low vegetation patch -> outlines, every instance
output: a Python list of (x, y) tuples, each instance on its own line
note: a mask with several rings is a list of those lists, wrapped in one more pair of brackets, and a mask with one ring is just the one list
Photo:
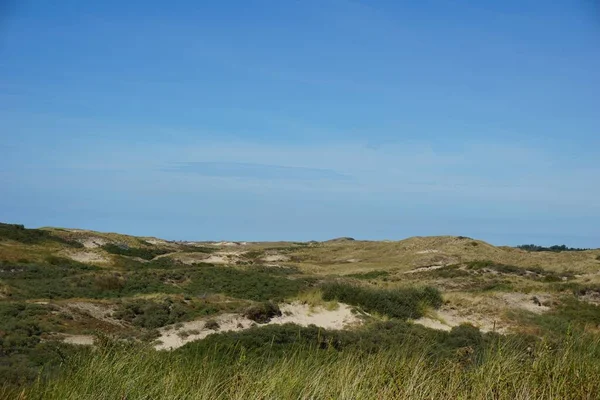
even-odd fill
[(575, 276), (572, 272), (568, 271), (557, 273), (553, 271), (549, 271), (539, 267), (530, 267), (526, 268), (498, 263), (486, 260), (484, 261), (474, 261), (465, 263), (467, 269), (476, 271), (491, 270), (499, 273), (516, 275), (533, 279), (537, 279), (549, 282), (557, 282), (563, 280), (571, 279)]
[(21, 225), (0, 223), (0, 241), (11, 240), (26, 244), (40, 244), (50, 242), (52, 242), (76, 248), (83, 248), (82, 244), (76, 241), (70, 241), (57, 236), (53, 235), (48, 231), (37, 229), (28, 229)]
[(251, 306), (244, 312), (244, 316), (249, 319), (255, 322), (263, 324), (268, 322), (274, 317), (281, 316), (282, 313), (279, 307), (275, 304), (271, 302), (265, 302), (257, 304)]
[(47, 343), (42, 341), (42, 337), (51, 332), (55, 332), (60, 329), (59, 321), (52, 315), (52, 310), (41, 305), (18, 302), (0, 302), (0, 382), (18, 384), (30, 383), (35, 379), (41, 367), (45, 368), (47, 372), (52, 372), (60, 365), (63, 357), (72, 350), (69, 346), (58, 343)]
[(215, 314), (220, 310), (216, 305), (205, 303), (195, 303), (171, 298), (167, 298), (161, 301), (138, 299), (121, 304), (114, 314), (115, 318), (124, 320), (138, 327), (153, 329), (183, 321), (189, 320), (199, 316)]
[(520, 312), (516, 318), (526, 324), (538, 326), (542, 332), (551, 334), (557, 337), (562, 337), (573, 332), (581, 332), (588, 329), (596, 331), (600, 328), (600, 306), (581, 301), (574, 298), (563, 298), (558, 305), (548, 312), (541, 314), (537, 314), (526, 312)]
[(442, 298), (440, 292), (436, 289), (431, 287), (399, 289), (389, 289), (387, 290), (364, 287), (345, 283), (330, 283), (322, 286), (323, 298), (325, 301), (336, 300), (345, 303), (361, 307), (365, 312), (375, 312), (395, 318), (404, 319), (416, 319), (422, 317), (424, 310), (428, 307), (439, 308), (442, 303)]
[(131, 247), (125, 244), (117, 244), (110, 243), (101, 247), (106, 251), (112, 254), (133, 257), (138, 257), (147, 260), (151, 260), (160, 255), (166, 254), (172, 252), (171, 250), (163, 248), (149, 248)]
[(572, 248), (565, 245), (555, 245), (548, 247), (540, 246), (532, 244), (528, 244), (524, 245), (520, 245), (516, 247), (525, 251), (534, 252), (539, 252), (543, 251), (556, 252), (563, 252), (582, 251), (591, 250), (586, 248)]
[(192, 294), (213, 293), (221, 293), (237, 298), (258, 301), (268, 301), (279, 302), (286, 298), (296, 296), (298, 292), (311, 284), (312, 279), (290, 279), (286, 277), (272, 274), (268, 272), (257, 270), (244, 270), (227, 267), (206, 267), (194, 270), (190, 275), (190, 281), (185, 287), (185, 291)]
[(358, 273), (346, 275), (348, 277), (359, 279), (368, 280), (380, 278), (389, 276), (389, 271), (376, 270), (375, 271), (371, 271), (362, 273)]

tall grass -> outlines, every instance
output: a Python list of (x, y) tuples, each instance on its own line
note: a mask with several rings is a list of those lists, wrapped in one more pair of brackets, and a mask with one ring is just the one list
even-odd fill
[(40, 381), (20, 392), (10, 392), (8, 388), (0, 389), (0, 395), (31, 399), (67, 400), (72, 399), (190, 399), (439, 399), (596, 399), (600, 397), (600, 363), (597, 358), (600, 353), (600, 345), (597, 339), (568, 337), (556, 350), (546, 345), (532, 353), (524, 352), (508, 342), (490, 347), (476, 359), (470, 359), (468, 350), (464, 350), (451, 359), (436, 359), (424, 353), (416, 353), (408, 349), (384, 350), (373, 354), (297, 347), (283, 356), (247, 357), (243, 352), (233, 352), (231, 357), (223, 352), (211, 351), (195, 355), (159, 352), (143, 347), (124, 348), (118, 345), (99, 346), (95, 351), (68, 360), (64, 373), (54, 380)]

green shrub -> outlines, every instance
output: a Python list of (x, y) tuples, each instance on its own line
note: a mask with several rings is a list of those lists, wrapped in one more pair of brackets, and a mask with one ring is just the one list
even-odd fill
[(546, 334), (551, 334), (558, 337), (568, 334), (573, 331), (582, 331), (588, 328), (596, 331), (600, 326), (600, 306), (581, 301), (574, 298), (563, 298), (557, 306), (550, 310), (542, 314), (537, 314), (529, 312), (521, 312), (516, 315), (516, 318), (527, 324), (537, 325)]
[(205, 322), (205, 326), (203, 326), (207, 329), (214, 330), (218, 330), (220, 327), (219, 323), (215, 320), (214, 319), (210, 319)]
[(275, 304), (271, 302), (265, 302), (253, 305), (246, 309), (244, 316), (253, 321), (264, 324), (270, 321), (274, 317), (282, 315), (280, 308)]
[(590, 250), (585, 248), (572, 248), (565, 245), (555, 245), (548, 247), (540, 246), (532, 244), (526, 245), (520, 245), (516, 247), (525, 251), (534, 252), (539, 252), (543, 251), (556, 252), (561, 252), (565, 251), (568, 252), (581, 251)]
[(225, 309), (230, 310), (238, 306), (227, 302), (227, 307), (223, 307), (217, 304), (213, 304), (202, 301), (198, 301), (194, 302), (184, 301), (174, 298), (167, 298), (161, 301), (149, 300), (136, 300), (123, 303), (114, 314), (115, 318), (121, 319), (129, 322), (136, 326), (151, 329), (173, 324), (183, 321), (187, 321), (200, 316), (206, 316), (218, 313), (220, 309)]
[(293, 275), (302, 274), (299, 268), (294, 266), (281, 266), (283, 267), (275, 266), (271, 266), (257, 265), (249, 268), (250, 271), (260, 272), (269, 274), (274, 275)]
[(486, 269), (495, 271), (499, 273), (516, 275), (533, 279), (540, 279), (547, 282), (556, 282), (565, 279), (570, 279), (574, 278), (574, 274), (569, 271), (564, 271), (560, 274), (553, 271), (546, 270), (540, 267), (527, 267), (527, 268), (503, 264), (487, 260), (481, 261), (472, 261), (466, 263), (466, 268), (470, 270), (480, 271)]
[(133, 257), (138, 257), (147, 260), (151, 260), (160, 255), (166, 254), (172, 251), (168, 249), (158, 248), (144, 248), (130, 247), (127, 245), (118, 245), (110, 243), (103, 246), (102, 247), (104, 250), (112, 254)]
[[(136, 326), (149, 329), (153, 329), (190, 319), (200, 312), (195, 307), (182, 301), (176, 301), (171, 299), (167, 299), (162, 301), (136, 300), (122, 304), (115, 313), (113, 317), (124, 320)], [(218, 310), (213, 306), (202, 309), (207, 314), (216, 313)]]
[[(489, 333), (483, 334), (476, 328), (469, 325), (462, 325), (447, 332), (429, 329), (419, 325), (397, 320), (378, 322), (356, 330), (327, 330), (311, 325), (305, 328), (294, 324), (256, 326), (246, 330), (234, 332), (224, 332), (210, 336), (203, 340), (189, 343), (176, 351), (185, 355), (196, 356), (200, 353), (211, 351), (232, 355), (234, 359), (239, 358), (238, 354), (249, 354), (257, 358), (266, 354), (278, 356), (292, 353), (300, 348), (328, 349), (347, 352), (372, 353), (408, 349), (416, 353), (426, 352), (433, 357), (440, 359), (453, 356), (458, 348), (471, 347), (475, 353), (482, 353), (484, 349), (502, 340), (513, 341), (512, 337), (503, 338), (496, 334)], [(523, 349), (531, 342), (531, 338), (523, 339)]]
[(428, 306), (436, 308), (440, 307), (442, 303), (442, 297), (438, 290), (432, 287), (384, 290), (369, 288), (343, 283), (330, 283), (322, 286), (323, 296), (323, 300), (328, 301), (335, 300), (349, 304), (359, 306), (368, 312), (376, 312), (396, 318), (405, 319), (413, 319), (420, 318), (423, 314), (424, 308)]
[(7, 240), (12, 240), (27, 244), (40, 244), (46, 242), (53, 242), (77, 248), (83, 248), (82, 244), (76, 241), (67, 240), (53, 235), (48, 231), (37, 229), (28, 229), (21, 225), (0, 223), (0, 241)]
[(258, 301), (280, 301), (288, 297), (292, 297), (312, 283), (310, 279), (290, 279), (286, 277), (274, 275), (263, 271), (253, 270), (241, 270), (236, 268), (207, 266), (209, 267), (197, 268), (188, 274), (189, 282), (185, 287), (185, 293), (199, 295), (214, 293), (221, 293), (237, 298)]
[(411, 276), (419, 279), (424, 278), (441, 278), (450, 279), (470, 276), (471, 274), (467, 271), (460, 269), (459, 265), (449, 265), (434, 269), (420, 271), (410, 274)]

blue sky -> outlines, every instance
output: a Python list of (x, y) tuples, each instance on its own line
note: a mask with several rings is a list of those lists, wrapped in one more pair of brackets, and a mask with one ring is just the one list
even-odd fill
[(20, 1), (0, 6), (0, 220), (32, 226), (65, 226), (189, 240), (321, 240), (343, 235), (367, 239), (399, 239), (415, 235), (466, 235), (499, 244), (529, 243), (600, 247), (600, 7), (587, 0), (456, 1), (324, 0), (169, 1)]

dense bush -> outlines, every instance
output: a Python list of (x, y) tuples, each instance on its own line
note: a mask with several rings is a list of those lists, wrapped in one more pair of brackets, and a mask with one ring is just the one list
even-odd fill
[(227, 267), (205, 267), (194, 270), (190, 275), (190, 281), (185, 287), (185, 293), (198, 295), (210, 293), (222, 293), (237, 298), (258, 301), (272, 301), (276, 302), (295, 295), (302, 289), (308, 286), (311, 281), (307, 279), (290, 279), (283, 276), (274, 275), (267, 272), (256, 270), (243, 270)]
[[(484, 334), (470, 325), (464, 325), (454, 328), (449, 332), (433, 330), (422, 326), (396, 320), (394, 321), (381, 322), (356, 330), (337, 331), (323, 329), (315, 326), (303, 327), (293, 324), (257, 326), (244, 331), (228, 332), (212, 335), (201, 341), (189, 343), (177, 351), (182, 354), (195, 355), (199, 353), (217, 349), (225, 354), (239, 352), (259, 356), (267, 354), (280, 355), (296, 351), (299, 347), (312, 347), (342, 351), (354, 351), (372, 353), (403, 348), (408, 348), (416, 352), (427, 352), (436, 357), (440, 358), (453, 355), (458, 348), (470, 347), (474, 352), (479, 352), (489, 345), (500, 340), (500, 336), (492, 333)], [(529, 338), (522, 343), (531, 343)]]
[(24, 383), (33, 381), (43, 365), (46, 372), (50, 372), (60, 364), (63, 356), (73, 350), (70, 346), (58, 343), (42, 342), (42, 335), (59, 330), (59, 326), (51, 322), (51, 310), (41, 305), (18, 302), (12, 302), (2, 301), (0, 305), (0, 382)]
[(119, 255), (134, 257), (138, 257), (147, 260), (152, 260), (157, 256), (169, 253), (172, 250), (160, 248), (148, 248), (130, 247), (127, 245), (119, 245), (110, 243), (103, 246), (102, 247), (104, 250), (112, 254)]
[(162, 301), (142, 300), (134, 300), (121, 305), (115, 313), (113, 317), (127, 321), (138, 327), (153, 329), (183, 321), (188, 320), (199, 315), (210, 315), (218, 312), (218, 308), (211, 305), (205, 305), (201, 308), (196, 304), (185, 302), (168, 298)]
[(84, 246), (80, 243), (75, 241), (70, 241), (53, 235), (48, 231), (37, 229), (28, 229), (21, 225), (0, 223), (0, 241), (5, 240), (12, 240), (27, 244), (38, 244), (46, 242), (53, 242), (58, 243), (72, 247), (80, 248)]
[(322, 286), (323, 295), (323, 299), (327, 301), (336, 300), (363, 308), (366, 312), (376, 312), (396, 318), (405, 319), (411, 318), (415, 319), (423, 316), (423, 312), (426, 307), (430, 307), (439, 308), (442, 303), (442, 299), (441, 295), (437, 289), (431, 287), (383, 290), (342, 283), (330, 283)]
[(532, 244), (528, 244), (524, 245), (520, 245), (516, 247), (526, 251), (532, 252), (551, 251), (549, 252), (578, 251), (584, 251), (590, 249), (582, 248), (572, 248), (565, 245), (555, 245), (548, 247), (540, 246)]
[(267, 323), (274, 317), (282, 315), (280, 308), (275, 304), (271, 302), (264, 302), (257, 304), (253, 305), (246, 309), (244, 313), (244, 316), (255, 322), (260, 323)]
[(188, 266), (177, 262), (161, 259), (143, 263), (133, 260), (126, 261), (127, 268), (117, 271), (105, 271), (97, 267), (63, 259), (53, 259), (49, 262), (32, 264), (9, 263), (0, 264), (0, 279), (11, 288), (12, 298), (17, 299), (46, 298), (53, 299), (63, 299), (76, 297), (97, 298), (107, 298), (150, 293), (181, 293), (194, 296), (202, 296), (221, 293), (233, 297), (258, 301), (279, 301), (296, 294), (312, 283), (310, 279), (289, 279), (276, 271), (272, 274), (263, 270), (243, 270), (225, 267), (217, 267), (207, 264)]

